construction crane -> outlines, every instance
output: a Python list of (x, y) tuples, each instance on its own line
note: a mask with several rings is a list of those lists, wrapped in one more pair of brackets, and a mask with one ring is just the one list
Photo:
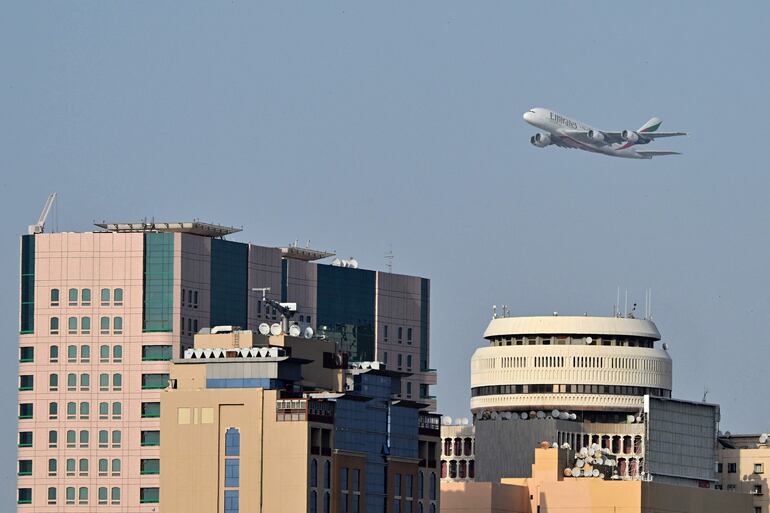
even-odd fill
[(44, 233), (45, 222), (49, 214), (58, 193), (54, 192), (48, 196), (47, 200), (36, 224), (29, 225), (28, 230), (28, 234), (35, 234)]

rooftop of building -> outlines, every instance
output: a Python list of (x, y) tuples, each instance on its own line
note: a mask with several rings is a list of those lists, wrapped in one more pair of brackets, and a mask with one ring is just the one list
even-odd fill
[(161, 232), (184, 233), (215, 238), (225, 236), (242, 231), (242, 228), (230, 227), (221, 225), (202, 222), (194, 219), (193, 221), (169, 222), (144, 221), (140, 222), (110, 223), (106, 222), (98, 223), (94, 225), (110, 232), (127, 233)]
[(647, 338), (656, 340), (660, 340), (661, 336), (656, 326), (651, 320), (626, 317), (567, 316), (554, 315), (548, 316), (506, 317), (496, 317), (491, 320), (484, 333), (484, 338), (488, 339), (501, 336), (549, 335), (605, 335)]

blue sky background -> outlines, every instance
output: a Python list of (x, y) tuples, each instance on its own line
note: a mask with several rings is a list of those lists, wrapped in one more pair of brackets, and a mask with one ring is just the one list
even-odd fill
[[(0, 424), (0, 491), (10, 506), (14, 499), (18, 302), (18, 237), (36, 219), (48, 192), (60, 192), (49, 228), (88, 230), (94, 220), (199, 219), (245, 227), (238, 240), (279, 246), (298, 239), (357, 258), (365, 268), (386, 269), (385, 253), (392, 247), (395, 271), (432, 278), (432, 365), (439, 369), (439, 410), (453, 416), (468, 415), (469, 360), (491, 315), (491, 304), (509, 304), (512, 314), (611, 314), (618, 285), (642, 305), (646, 287), (653, 290), (653, 314), (674, 359), (674, 397), (699, 400), (707, 386), (709, 400), (722, 405), (722, 429), (737, 432), (770, 432), (770, 408), (761, 394), (768, 389), (770, 278), (768, 143), (770, 139), (770, 2), (657, 2), (646, 5), (522, 2), (280, 2), (272, 4), (235, 2), (6, 2), (0, 20), (0, 144), (2, 231), (0, 317), (5, 343), (0, 345), (1, 407), (9, 413)], [(548, 107), (606, 130), (634, 129), (655, 114), (664, 120), (662, 130), (688, 130), (692, 136), (656, 142), (653, 149), (677, 149), (685, 155), (645, 161), (614, 159), (572, 150), (532, 147), (527, 140), (535, 131), (520, 118), (532, 106)]]

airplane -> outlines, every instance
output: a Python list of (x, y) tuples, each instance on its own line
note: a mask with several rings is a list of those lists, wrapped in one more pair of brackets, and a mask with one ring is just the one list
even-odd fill
[(635, 146), (651, 143), (656, 138), (688, 135), (684, 132), (657, 132), (662, 122), (657, 117), (653, 117), (637, 130), (609, 131), (602, 131), (579, 122), (545, 108), (533, 108), (523, 114), (523, 119), (528, 123), (543, 130), (530, 138), (530, 143), (540, 148), (551, 145), (568, 148), (573, 148), (618, 157), (640, 159), (650, 159), (656, 156), (671, 155), (678, 155), (680, 152), (668, 151), (640, 150)]

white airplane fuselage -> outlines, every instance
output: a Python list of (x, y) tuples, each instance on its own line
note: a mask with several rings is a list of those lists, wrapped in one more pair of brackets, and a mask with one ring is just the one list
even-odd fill
[(581, 131), (586, 132), (590, 131), (600, 133), (600, 130), (568, 117), (545, 108), (536, 108), (524, 113), (523, 118), (526, 122), (550, 134), (568, 142), (569, 146), (586, 151), (624, 158), (641, 159), (651, 158), (636, 152), (633, 147), (639, 144), (645, 144), (650, 141), (639, 141), (635, 143), (624, 142), (618, 143), (595, 142), (571, 135), (570, 132)]

